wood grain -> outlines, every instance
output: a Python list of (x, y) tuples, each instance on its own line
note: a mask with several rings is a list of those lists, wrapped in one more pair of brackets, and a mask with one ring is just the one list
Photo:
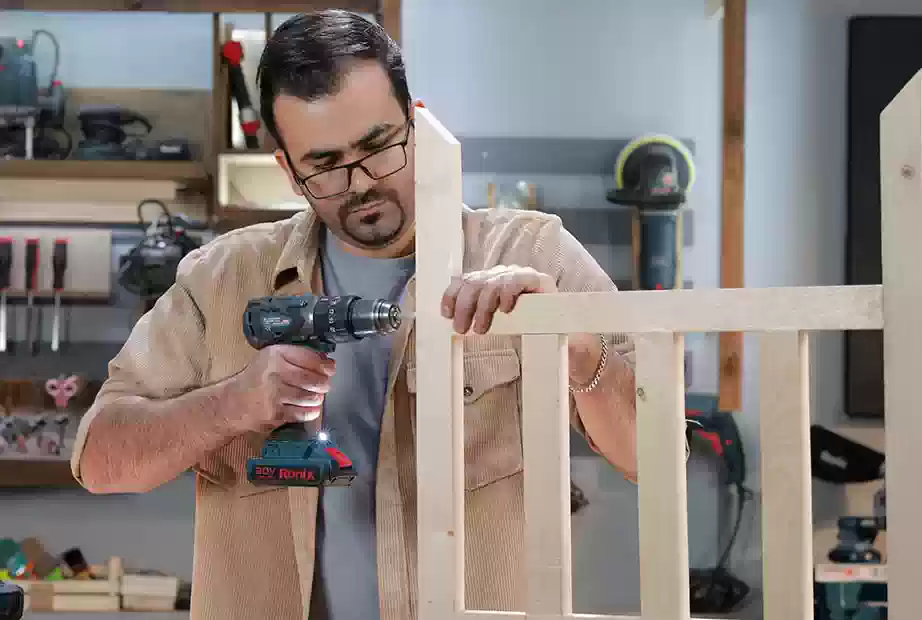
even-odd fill
[(681, 289), (657, 291), (634, 291), (607, 293), (559, 293), (551, 295), (526, 295), (519, 298), (512, 313), (496, 313), (489, 334), (552, 334), (625, 332), (634, 334), (659, 332), (702, 333), (733, 331), (865, 330), (880, 329), (883, 325), (882, 289), (880, 285), (859, 286), (747, 288), (743, 289)]
[[(744, 287), (744, 265), (745, 125), (746, 0), (725, 0), (724, 5), (723, 28), (723, 138), (721, 262), (721, 286), (727, 288)], [(736, 411), (742, 408), (742, 373), (743, 333), (721, 333), (719, 342), (720, 370), (719, 396), (721, 410)]]
[(690, 616), (687, 489), (685, 453), (684, 336), (676, 333), (644, 334), (637, 339), (636, 383), (638, 483), (641, 613), (644, 618), (686, 619)]
[(760, 445), (761, 457), (763, 580), (764, 620), (808, 619), (812, 617), (814, 607), (813, 576), (813, 531), (810, 431), (810, 382), (808, 336), (802, 332), (759, 334), (760, 404)]
[(522, 416), (522, 434), (524, 469), (525, 542), (527, 591), (527, 611), (530, 617), (557, 617), (573, 613), (570, 493), (568, 360), (567, 337), (558, 335), (532, 335), (522, 337), (522, 409), (529, 414)]
[(462, 173), (460, 144), (427, 109), (416, 108), (415, 163), (416, 202), (428, 207), (417, 212), (416, 241), (417, 269), (415, 315), (416, 358), (427, 362), (417, 367), (416, 433), (421, 439), (416, 442), (418, 510), (418, 620), (445, 620), (453, 617), (456, 610), (465, 608), (464, 552), (464, 457), (463, 343), (455, 335), (450, 321), (440, 315), (441, 299), (453, 276), (460, 275), (462, 267)]
[(919, 595), (918, 558), (922, 556), (922, 539), (917, 531), (922, 519), (922, 496), (919, 492), (919, 473), (922, 469), (922, 453), (917, 442), (922, 435), (922, 417), (919, 413), (919, 355), (922, 350), (922, 331), (919, 327), (919, 318), (922, 313), (922, 252), (919, 245), (919, 232), (922, 228), (922, 71), (919, 71), (884, 110), (881, 117), (882, 278), (884, 294), (884, 366), (888, 557), (888, 612), (893, 619), (917, 617)]

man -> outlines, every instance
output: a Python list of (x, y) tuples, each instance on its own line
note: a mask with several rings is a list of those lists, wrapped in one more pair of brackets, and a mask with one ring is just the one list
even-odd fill
[[(193, 620), (281, 619), (402, 620), (416, 618), (416, 517), (414, 437), (416, 363), (411, 321), (392, 337), (341, 346), (330, 359), (298, 346), (273, 346), (258, 352), (246, 345), (239, 319), (248, 299), (274, 294), (325, 293), (387, 298), (414, 307), (414, 212), (428, 206), (414, 203), (413, 110), (399, 49), (378, 26), (343, 10), (293, 17), (275, 32), (262, 56), (258, 78), (263, 119), (278, 145), (277, 159), (310, 208), (288, 220), (229, 232), (184, 259), (175, 284), (137, 324), (125, 346), (110, 365), (110, 375), (80, 428), (72, 462), (74, 474), (92, 493), (143, 492), (170, 481), (190, 467), (198, 473)], [(465, 361), (468, 606), (509, 610), (521, 607), (524, 594), (519, 344), (516, 338), (485, 335), (496, 311), (510, 311), (518, 295), (564, 291), (616, 290), (611, 281), (554, 216), (528, 211), (464, 210), (465, 274), (445, 291), (442, 312), (465, 335)], [(574, 425), (616, 466), (632, 478), (635, 472), (634, 387), (627, 338), (586, 334), (571, 338), (570, 367)], [(244, 475), (246, 459), (256, 456), (269, 430), (285, 422), (320, 419), (361, 471), (353, 487), (326, 490), (251, 486)]]

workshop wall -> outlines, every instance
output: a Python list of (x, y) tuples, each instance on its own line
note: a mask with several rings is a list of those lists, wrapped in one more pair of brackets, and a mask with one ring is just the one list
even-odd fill
[[(704, 0), (584, 0), (578, 4), (548, 0), (433, 2), (429, 0), (404, 0), (403, 36), (412, 88), (455, 134), (471, 136), (620, 137), (655, 131), (693, 140), (699, 178), (690, 203), (695, 215), (695, 242), (685, 253), (685, 275), (701, 288), (719, 284), (721, 76), (720, 22), (705, 18)], [(746, 132), (746, 285), (755, 286), (840, 284), (844, 281), (846, 20), (856, 13), (912, 12), (918, 0), (750, 0)], [(0, 24), (0, 33), (42, 27), (53, 31), (62, 45), (61, 79), (77, 87), (210, 87), (208, 16), (145, 16), (142, 23), (118, 14), (40, 16), (14, 13)], [(70, 514), (74, 540), (94, 556), (132, 553), (187, 576), (191, 573), (192, 486), (183, 479), (145, 497), (94, 498), (77, 493), (1, 496), (0, 535), (47, 535)], [(597, 459), (580, 459), (574, 466), (574, 478), (588, 493), (591, 506), (573, 522), (578, 612), (636, 612), (639, 608), (636, 493)], [(705, 565), (714, 560), (719, 495), (710, 463), (693, 462), (689, 504), (692, 533), (692, 562)], [(839, 335), (825, 335), (814, 340), (814, 418), (825, 424), (837, 424), (842, 406), (842, 347)], [(751, 486), (759, 488), (757, 340), (746, 341), (744, 364), (744, 409), (739, 419), (749, 458)], [(755, 588), (760, 581), (759, 505), (750, 505), (732, 569)], [(694, 357), (693, 389), (716, 390), (716, 337), (689, 338)], [(818, 489), (817, 522), (833, 518), (845, 500), (826, 489)], [(128, 533), (129, 521), (156, 530), (156, 547), (141, 549)], [(484, 203), (483, 182), (465, 185), (467, 202)], [(126, 533), (107, 538), (107, 531)]]

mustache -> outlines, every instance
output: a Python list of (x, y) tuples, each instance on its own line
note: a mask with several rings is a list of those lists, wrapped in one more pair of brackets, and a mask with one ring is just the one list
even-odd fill
[(340, 213), (344, 216), (376, 202), (389, 201), (399, 205), (399, 201), (396, 192), (373, 188), (363, 193), (352, 195), (340, 208)]

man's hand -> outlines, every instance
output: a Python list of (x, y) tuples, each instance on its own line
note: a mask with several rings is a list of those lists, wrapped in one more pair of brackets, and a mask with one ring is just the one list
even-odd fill
[(541, 273), (530, 267), (510, 266), (497, 266), (487, 270), (472, 272), (453, 279), (443, 296), (442, 303), (442, 313), (445, 318), (452, 319), (455, 331), (461, 335), (473, 329), (476, 334), (485, 334), (490, 328), (494, 314), (498, 310), (506, 313), (511, 312), (519, 296), (524, 293), (552, 293), (557, 291), (556, 282), (551, 276)]
[(241, 432), (271, 430), (286, 423), (312, 421), (320, 416), (325, 395), (329, 391), (331, 378), (335, 372), (335, 361), (306, 347), (290, 345), (274, 345), (262, 349), (245, 369), (231, 379), (228, 385), (232, 398), (225, 399), (236, 411), (230, 414), (232, 424)]

